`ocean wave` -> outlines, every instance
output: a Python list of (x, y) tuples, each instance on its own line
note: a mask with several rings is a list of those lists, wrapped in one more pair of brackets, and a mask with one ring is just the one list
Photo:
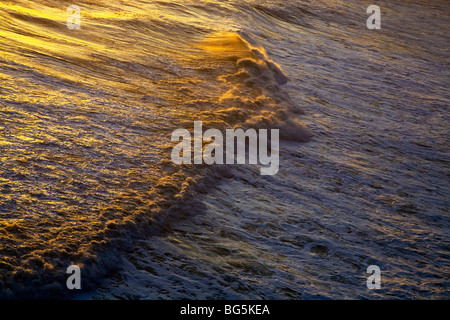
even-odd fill
[[(223, 130), (237, 126), (260, 128), (280, 127), (282, 139), (306, 141), (311, 135), (296, 117), (301, 112), (283, 88), (289, 79), (278, 64), (269, 58), (263, 47), (251, 44), (248, 37), (232, 31), (217, 31), (190, 20), (200, 14), (219, 13), (218, 4), (208, 4), (204, 7), (162, 2), (152, 3), (166, 16), (158, 18), (141, 8), (87, 1), (80, 3), (84, 18), (80, 34), (69, 33), (60, 14), (60, 5), (50, 1), (42, 1), (43, 9), (23, 1), (14, 5), (6, 2), (1, 6), (3, 33), (1, 74), (4, 80), (2, 94), (2, 123), (7, 133), (1, 137), (0, 145), (5, 146), (0, 173), (3, 180), (0, 230), (2, 245), (0, 297), (5, 298), (66, 298), (73, 294), (64, 289), (65, 268), (74, 263), (82, 267), (84, 289), (93, 289), (104, 276), (120, 264), (120, 252), (127, 250), (133, 240), (169, 231), (173, 222), (203, 210), (200, 196), (223, 179), (234, 175), (233, 169), (225, 166), (176, 167), (169, 161), (170, 131), (179, 127), (192, 126), (194, 120), (202, 120), (208, 126)], [(25, 90), (19, 88), (19, 82), (23, 82)]]

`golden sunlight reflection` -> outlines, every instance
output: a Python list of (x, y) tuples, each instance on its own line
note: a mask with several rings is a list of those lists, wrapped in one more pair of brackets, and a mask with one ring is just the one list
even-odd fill
[[(0, 298), (78, 298), (79, 293), (67, 291), (64, 272), (72, 263), (81, 266), (87, 290), (80, 293), (100, 298), (262, 299), (407, 297), (412, 298), (446, 297), (442, 281), (446, 266), (448, 219), (447, 153), (448, 137), (447, 38), (443, 1), (389, 2), (381, 30), (374, 32), (365, 28), (365, 9), (359, 1), (161, 0), (0, 0)], [(176, 164), (171, 155), (176, 144), (172, 134), (181, 128), (190, 142), (195, 121), (202, 121), (202, 130), (215, 129), (214, 143), (227, 129), (278, 130), (280, 165), (275, 176), (260, 176), (259, 164)], [(386, 290), (372, 293), (364, 286), (366, 266), (378, 263), (386, 276)], [(81, 28), (69, 29), (67, 6), (74, 4), (81, 8)], [(402, 12), (400, 21), (395, 21), (395, 12)]]

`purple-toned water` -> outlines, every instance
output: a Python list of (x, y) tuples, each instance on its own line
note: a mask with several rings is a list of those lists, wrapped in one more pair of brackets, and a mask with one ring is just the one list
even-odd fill
[[(153, 299), (277, 299), (366, 298), (437, 299), (448, 298), (449, 256), (449, 90), (449, 9), (446, 1), (378, 2), (382, 12), (381, 30), (366, 29), (368, 1), (300, 1), (76, 1), (81, 9), (81, 30), (69, 30), (66, 25), (68, 1), (1, 1), (0, 6), (0, 298)], [(261, 176), (257, 165), (175, 166), (171, 161), (171, 133), (180, 127), (192, 131), (194, 121), (203, 121), (205, 128), (227, 129), (236, 127), (280, 129), (280, 170), (276, 176)], [(83, 290), (75, 294), (66, 288), (66, 268), (73, 263), (81, 266)], [(367, 266), (379, 265), (382, 277), (381, 290), (367, 289)]]

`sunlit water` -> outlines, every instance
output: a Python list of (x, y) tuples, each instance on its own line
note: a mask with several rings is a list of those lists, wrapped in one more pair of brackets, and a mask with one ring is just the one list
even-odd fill
[[(366, 8), (372, 3), (356, 1), (110, 1), (15, 1), (1, 1), (0, 7), (0, 297), (65, 297), (105, 299), (210, 298), (244, 299), (379, 298), (448, 298), (449, 256), (449, 98), (448, 6), (446, 1), (376, 2), (382, 9), (382, 30), (366, 29)], [(279, 128), (281, 135), (280, 172), (274, 176), (260, 176), (258, 166), (174, 166), (170, 160), (172, 132), (178, 128), (193, 129), (194, 120), (203, 120), (205, 128)], [(66, 269), (71, 263), (82, 266), (82, 292), (75, 295), (66, 289)], [(67, 7), (73, 3), (82, 7), (81, 30), (66, 29)], [(366, 286), (368, 265), (378, 265), (382, 271), (382, 289), (370, 291)]]

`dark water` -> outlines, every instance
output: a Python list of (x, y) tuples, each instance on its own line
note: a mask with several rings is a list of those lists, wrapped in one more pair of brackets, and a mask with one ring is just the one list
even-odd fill
[[(82, 15), (81, 30), (66, 29), (68, 1), (16, 1), (0, 2), (0, 297), (75, 297), (65, 287), (65, 269), (72, 263), (82, 266), (83, 291), (74, 298), (236, 298), (304, 299), (319, 298), (447, 298), (449, 269), (449, 97), (448, 6), (445, 1), (377, 2), (382, 10), (382, 30), (373, 31), (366, 28), (368, 2), (293, 1), (78, 1)], [(170, 160), (172, 131), (178, 128), (192, 129), (194, 120), (202, 120), (206, 128), (280, 128), (280, 172), (274, 176), (260, 176), (256, 166), (174, 166)], [(375, 264), (382, 269), (382, 289), (371, 291), (366, 288), (367, 266)]]

